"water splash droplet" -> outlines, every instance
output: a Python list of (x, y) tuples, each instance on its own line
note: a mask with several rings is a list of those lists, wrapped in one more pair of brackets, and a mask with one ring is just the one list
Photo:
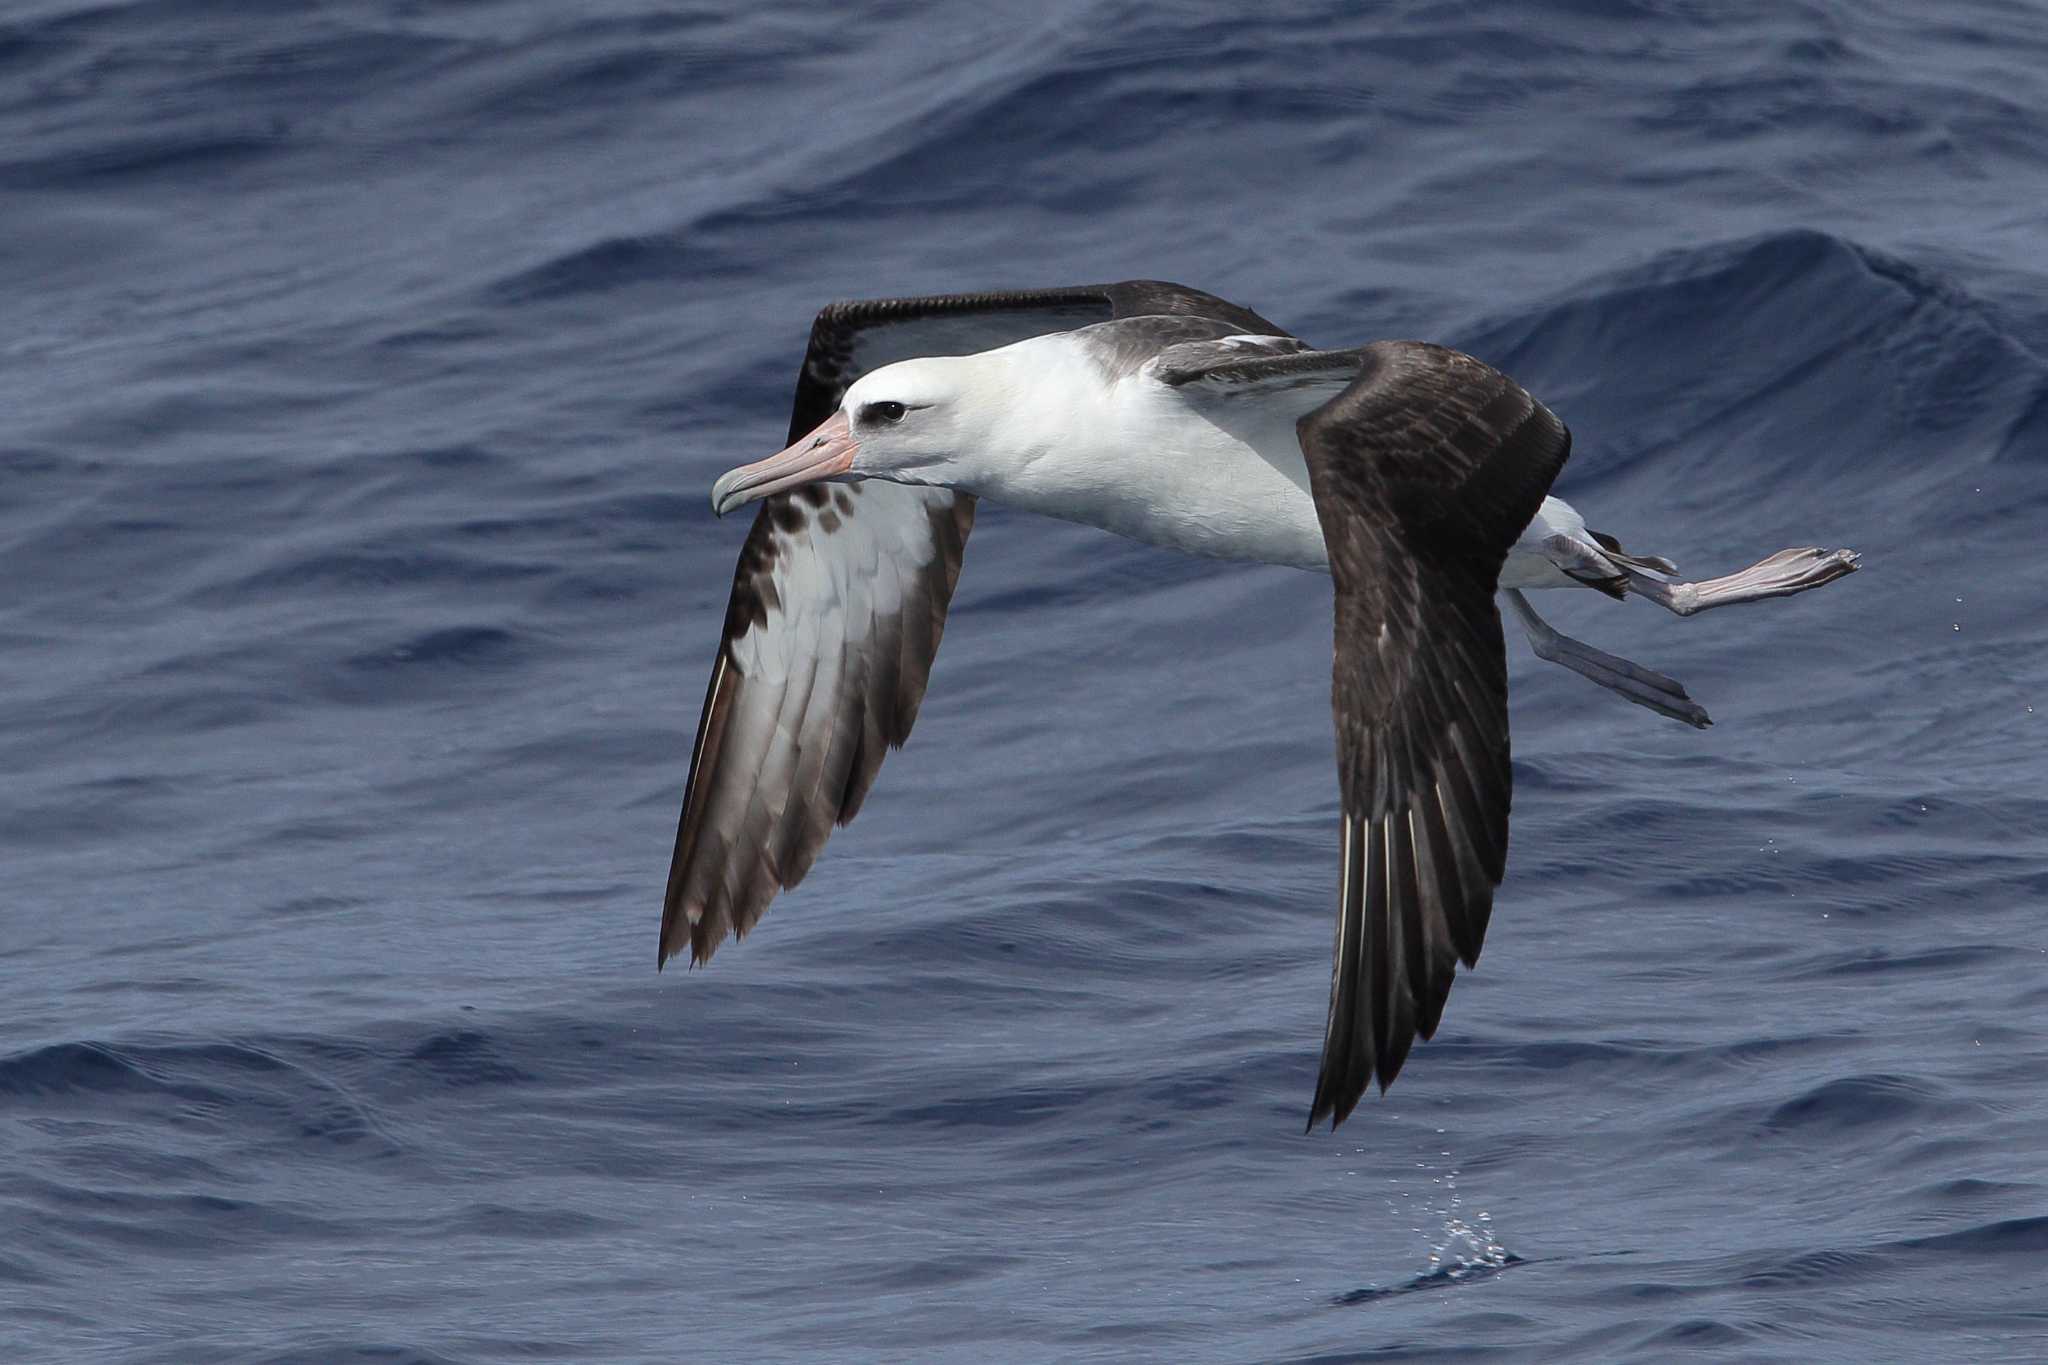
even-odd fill
[(1517, 1258), (1492, 1234), (1490, 1212), (1480, 1211), (1469, 1221), (1461, 1215), (1462, 1197), (1456, 1190), (1457, 1171), (1453, 1168), (1438, 1180), (1448, 1194), (1441, 1226), (1441, 1239), (1432, 1245), (1428, 1257), (1432, 1276), (1453, 1280), (1491, 1273), (1513, 1262)]

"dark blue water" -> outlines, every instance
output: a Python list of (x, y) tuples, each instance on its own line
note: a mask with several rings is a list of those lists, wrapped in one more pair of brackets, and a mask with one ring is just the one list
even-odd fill
[[(8, 1361), (1519, 1360), (2035, 1361), (2048, 1354), (2048, 247), (2048, 18), (2026, 3), (1591, 3), (1159, 7), (1073, 2), (1000, 19), (976, 6), (800, 7), (393, 0), (15, 0), (0, 23), (0, 1358)], [(1191, 562), (1079, 529), (985, 511), (918, 733), (807, 883), (705, 972), (653, 971), (658, 908), (688, 752), (743, 522), (710, 518), (710, 480), (780, 444), (809, 317), (828, 298), (1142, 276), (1219, 291), (1325, 344), (1418, 335), (1470, 348), (1527, 381), (1578, 435), (1560, 492), (1633, 547), (1718, 573), (1790, 544), (1854, 545), (1866, 571), (1817, 594), (1684, 620), (1589, 593), (1541, 599), (1560, 626), (1683, 678), (1719, 723), (1697, 734), (1515, 654), (1516, 841), (1484, 959), (1393, 1089), (1335, 1133), (1303, 1137), (1326, 1001), (1336, 862), (1327, 583), (1296, 572)]]

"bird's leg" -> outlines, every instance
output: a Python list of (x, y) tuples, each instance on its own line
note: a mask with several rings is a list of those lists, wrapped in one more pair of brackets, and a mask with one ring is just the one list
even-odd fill
[(1687, 616), (1718, 606), (1797, 594), (1823, 585), (1856, 570), (1860, 562), (1857, 552), (1844, 549), (1795, 548), (1783, 550), (1747, 568), (1725, 576), (1696, 583), (1667, 581), (1623, 562), (1622, 567), (1631, 590), (1678, 615)]
[(1534, 653), (1541, 659), (1558, 663), (1642, 706), (1699, 729), (1712, 724), (1707, 712), (1689, 697), (1682, 683), (1560, 633), (1536, 613), (1521, 590), (1505, 589), (1502, 593), (1524, 628)]

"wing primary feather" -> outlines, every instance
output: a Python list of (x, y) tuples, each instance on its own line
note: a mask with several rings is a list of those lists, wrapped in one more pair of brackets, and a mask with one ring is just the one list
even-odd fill
[(1417, 1031), (1424, 1040), (1434, 1037), (1453, 981), (1457, 956), (1447, 909), (1437, 882), (1433, 854), (1418, 827), (1419, 796), (1411, 792), (1403, 828), (1396, 837), (1406, 839), (1415, 875), (1415, 885), (1423, 936), (1423, 976), (1419, 978), (1417, 1009)]
[[(1362, 919), (1357, 881), (1359, 849), (1358, 822), (1348, 814), (1342, 818), (1339, 905), (1333, 950), (1331, 993), (1323, 1061), (1307, 1127), (1310, 1132), (1322, 1117), (1340, 1108), (1347, 1113), (1356, 1095), (1347, 1100), (1344, 1093), (1354, 1065), (1357, 1031), (1357, 979)], [(1342, 1113), (1332, 1123), (1341, 1121)]]
[(1396, 1025), (1395, 988), (1398, 984), (1399, 926), (1389, 909), (1388, 874), (1382, 823), (1376, 819), (1368, 824), (1364, 845), (1368, 853), (1364, 901), (1369, 962), (1364, 1005), (1373, 1022), (1376, 1068), (1383, 1071), (1391, 1046), (1390, 1035)]
[(727, 685), (731, 666), (730, 648), (722, 647), (717, 657), (707, 691), (685, 787), (685, 800), (678, 820), (678, 832), (665, 899), (665, 908), (658, 949), (657, 970), (681, 947), (677, 933), (694, 925), (698, 916), (683, 916), (678, 913), (686, 902), (686, 894), (707, 805), (696, 796), (699, 782), (714, 768), (729, 720), (732, 697)]
[(1349, 985), (1353, 1033), (1351, 1052), (1345, 1060), (1337, 1122), (1347, 1116), (1369, 1086), (1379, 1047), (1377, 1035), (1378, 1022), (1374, 994), (1378, 967), (1374, 904), (1371, 899), (1373, 883), (1371, 823), (1362, 817), (1353, 819), (1351, 835), (1355, 851), (1352, 864), (1351, 905), (1357, 948)]
[[(1426, 1014), (1433, 975), (1429, 959), (1428, 913), (1420, 894), (1412, 840), (1408, 826), (1408, 810), (1404, 808), (1390, 814), (1380, 823), (1387, 847), (1390, 903), (1401, 929), (1403, 990), (1395, 992), (1408, 1000), (1412, 1036)], [(1392, 1074), (1385, 1074), (1382, 1083), (1392, 1082)]]
[(1468, 928), (1466, 916), (1467, 895), (1463, 883), (1459, 858), (1446, 827), (1446, 813), (1441, 803), (1440, 784), (1432, 780), (1428, 790), (1417, 793), (1411, 814), (1419, 823), (1422, 839), (1428, 850), (1428, 865), (1434, 880), (1438, 904), (1442, 907), (1453, 946), (1459, 958), (1471, 965), (1476, 958), (1479, 944)]
[(1384, 1025), (1379, 1034), (1378, 1083), (1382, 1094), (1397, 1075), (1409, 1051), (1416, 1033), (1415, 980), (1410, 973), (1413, 960), (1413, 902), (1401, 900), (1399, 885), (1400, 871), (1390, 817), (1383, 817), (1375, 823), (1374, 834), (1381, 847), (1378, 863), (1382, 870), (1380, 916), (1385, 926), (1387, 959), (1383, 977)]
[(1469, 967), (1476, 965), (1482, 946), (1490, 910), (1492, 884), (1482, 860), (1466, 835), (1464, 823), (1446, 795), (1441, 780), (1435, 789), (1438, 808), (1443, 817), (1443, 829), (1451, 848), (1463, 894), (1463, 927), (1467, 938), (1461, 945), (1461, 957)]

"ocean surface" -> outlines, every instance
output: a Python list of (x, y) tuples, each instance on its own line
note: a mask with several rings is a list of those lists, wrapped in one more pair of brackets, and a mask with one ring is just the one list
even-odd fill
[[(1558, 0), (1534, 3), (762, 6), (532, 0), (12, 0), (0, 14), (0, 1351), (4, 1362), (1332, 1361), (2039, 1361), (2048, 1353), (2048, 12), (2019, 2)], [(1582, 592), (1538, 600), (1559, 627), (1683, 679), (1718, 723), (1695, 733), (1535, 660), (1511, 631), (1516, 790), (1512, 855), (1483, 958), (1388, 1095), (1305, 1137), (1327, 995), (1337, 865), (1328, 582), (1289, 570), (1189, 561), (1087, 530), (984, 509), (918, 731), (805, 883), (705, 971), (654, 970), (661, 893), (695, 724), (745, 520), (710, 516), (712, 478), (779, 447), (810, 317), (828, 299), (1136, 276), (1209, 288), (1327, 345), (1412, 335), (1460, 345), (1516, 374), (1573, 426), (1577, 450), (1558, 487), (1598, 527), (1706, 577), (1791, 545), (1852, 545), (1864, 571), (1813, 594), (1685, 619)]]

